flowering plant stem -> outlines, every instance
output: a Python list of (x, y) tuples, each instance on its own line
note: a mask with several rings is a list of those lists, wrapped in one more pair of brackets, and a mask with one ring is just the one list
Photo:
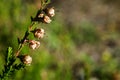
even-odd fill
[[(53, 8), (46, 8), (46, 5), (51, 1), (49, 0), (41, 0), (41, 6), (40, 11), (39, 9), (35, 17), (33, 17), (35, 18), (31, 17), (31, 24), (26, 31), (22, 39), (19, 39), (18, 37), (18, 51), (17, 49), (16, 53), (13, 53), (12, 47), (8, 47), (7, 51), (6, 52), (7, 54), (5, 58), (5, 62), (4, 69), (3, 69), (1, 74), (0, 75), (0, 79), (2, 80), (6, 80), (17, 70), (19, 70), (26, 67), (26, 65), (30, 65), (32, 61), (32, 57), (31, 57), (27, 54), (25, 54), (21, 55), (20, 53), (22, 49), (25, 45), (27, 43), (28, 43), (30, 48), (35, 49), (39, 47), (40, 46), (40, 42), (35, 40), (29, 40), (28, 37), (30, 34), (31, 33), (33, 33), (35, 38), (39, 38), (37, 39), (43, 38), (44, 34), (44, 29), (40, 28), (42, 29), (37, 29), (37, 28), (36, 26), (34, 30), (33, 27), (33, 25), (36, 23), (41, 23), (39, 22), (47, 24), (51, 22), (51, 19), (49, 19), (55, 15), (54, 10)], [(19, 62), (15, 61), (18, 59), (21, 61)]]
[(28, 28), (28, 30), (26, 31), (24, 36), (22, 40), (20, 41), (18, 38), (19, 46), (18, 50), (15, 55), (16, 57), (19, 56), (20, 50), (21, 52), (23, 45), (24, 47), (24, 44), (27, 39), (29, 35), (31, 30), (32, 30), (32, 26), (36, 23), (34, 21)]
[(3, 70), (1, 75), (0, 76), (1, 80), (3, 80), (7, 79), (7, 76), (8, 78), (10, 74), (11, 74), (16, 70), (18, 70), (25, 67), (26, 66), (22, 63), (18, 64), (14, 64), (16, 60), (17, 57), (19, 56), (20, 52), (22, 49), (25, 43), (25, 42), (27, 39), (29, 35), (31, 30), (32, 30), (32, 26), (36, 23), (35, 22), (31, 22), (33, 23), (28, 27), (28, 31), (27, 29), (24, 36), (21, 40), (18, 40), (19, 46), (19, 47), (16, 53), (15, 54), (14, 56), (12, 50), (12, 49), (10, 46), (7, 50), (7, 57), (6, 64), (4, 66), (4, 70)]

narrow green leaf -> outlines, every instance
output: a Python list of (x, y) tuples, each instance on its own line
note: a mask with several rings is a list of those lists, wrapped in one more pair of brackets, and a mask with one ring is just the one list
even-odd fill
[(46, 5), (48, 4), (52, 1), (50, 0), (41, 0), (41, 4), (44, 8), (45, 6)]
[(7, 52), (7, 61), (9, 61), (9, 60), (12, 56), (12, 47), (8, 47)]

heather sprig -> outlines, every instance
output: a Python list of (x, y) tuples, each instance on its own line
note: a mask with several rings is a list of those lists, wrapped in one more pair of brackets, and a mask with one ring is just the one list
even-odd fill
[[(23, 69), (27, 66), (30, 66), (32, 62), (32, 57), (28, 54), (21, 54), (21, 50), (22, 50), (24, 46), (27, 46), (24, 44), (28, 44), (28, 47), (31, 47), (29, 48), (34, 50), (38, 48), (39, 48), (41, 43), (40, 42), (40, 38), (41, 40), (44, 36), (45, 32), (43, 28), (41, 28), (35, 27), (34, 29), (33, 25), (41, 23), (47, 24), (51, 22), (52, 20), (51, 18), (55, 15), (55, 11), (53, 7), (49, 8), (47, 6), (50, 2), (50, 0), (41, 0), (41, 6), (39, 10), (38, 10), (36, 15), (35, 17), (31, 17), (31, 24), (25, 32), (24, 36), (22, 37), (24, 38), (18, 38), (18, 50), (15, 50), (13, 51), (12, 47), (8, 47), (6, 53), (8, 54), (5, 57), (5, 62), (4, 69), (3, 69), (1, 74), (0, 75), (0, 79), (3, 80), (7, 80), (14, 72), (15, 74), (15, 71), (22, 69)], [(29, 35), (33, 35), (34, 37), (34, 39), (30, 40), (32, 39), (29, 39)], [(19, 62), (16, 61), (20, 60), (19, 61)], [(36, 39), (37, 37), (37, 41)], [(14, 52), (16, 53), (13, 53)]]

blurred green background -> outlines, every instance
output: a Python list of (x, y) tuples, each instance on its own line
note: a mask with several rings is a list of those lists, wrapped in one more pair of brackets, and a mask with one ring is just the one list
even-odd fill
[[(24, 47), (24, 48), (21, 53), (28, 53), (33, 57), (33, 61), (32, 65), (27, 67), (23, 70), (21, 70), (12, 75), (11, 79), (10, 80), (41, 80), (120, 80), (120, 1), (118, 0), (51, 0), (51, 2), (50, 6), (54, 6), (56, 11), (56, 14), (51, 24), (41, 24), (35, 25), (45, 29), (46, 33), (45, 37), (41, 40), (41, 44), (40, 48), (36, 50), (32, 50), (28, 48), (28, 46)], [(18, 47), (17, 38), (18, 37), (22, 38), (26, 29), (30, 25), (31, 21), (30, 20), (30, 16), (35, 16), (36, 13), (40, 5), (40, 0), (1, 0), (0, 3), (0, 72), (2, 71), (4, 63), (5, 56), (5, 52), (8, 46), (14, 47), (13, 48), (15, 53)]]

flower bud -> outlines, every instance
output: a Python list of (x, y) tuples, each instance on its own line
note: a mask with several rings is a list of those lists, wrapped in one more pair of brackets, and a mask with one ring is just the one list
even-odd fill
[(44, 16), (43, 21), (46, 23), (50, 23), (52, 21), (49, 16)]
[(30, 65), (32, 61), (32, 57), (28, 55), (24, 55), (22, 59), (23, 63), (27, 65)]
[(32, 39), (29, 43), (29, 47), (34, 50), (35, 49), (36, 49), (40, 46), (40, 42), (33, 40)]
[(54, 8), (50, 8), (47, 10), (47, 14), (51, 17), (53, 17), (55, 15), (55, 11)]
[(44, 16), (43, 12), (42, 14), (41, 12), (38, 16), (38, 18), (43, 18)]
[(44, 30), (45, 29), (40, 28), (42, 29), (36, 29), (34, 32), (34, 36), (37, 38), (43, 38), (45, 33)]

